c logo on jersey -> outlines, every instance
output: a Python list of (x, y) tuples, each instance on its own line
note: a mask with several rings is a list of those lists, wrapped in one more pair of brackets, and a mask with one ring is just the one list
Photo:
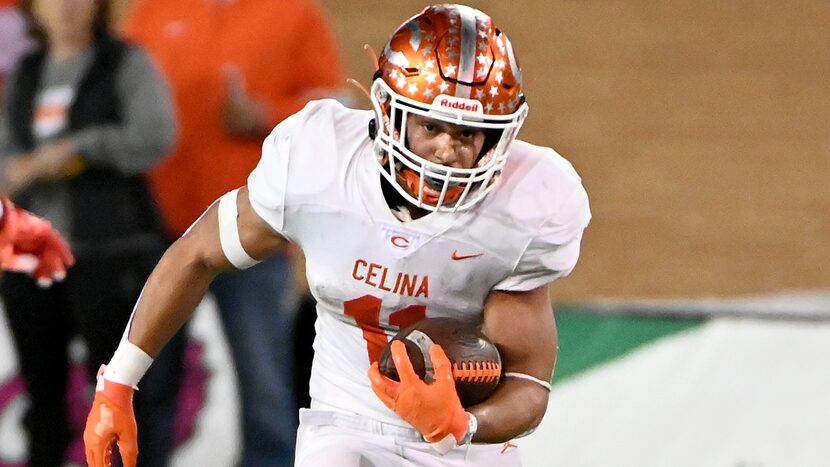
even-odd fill
[(405, 249), (409, 247), (411, 243), (409, 239), (400, 235), (394, 235), (390, 237), (390, 243), (394, 246), (398, 248)]
[(405, 257), (418, 250), (420, 246), (424, 243), (425, 236), (418, 232), (400, 228), (400, 226), (394, 226), (386, 224), (379, 224), (378, 229), (379, 237), (394, 257), (398, 259)]

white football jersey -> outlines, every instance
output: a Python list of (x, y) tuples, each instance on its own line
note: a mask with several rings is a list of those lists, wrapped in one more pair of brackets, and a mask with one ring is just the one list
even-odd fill
[(384, 406), (371, 389), (367, 373), (370, 362), (378, 359), (384, 346), (399, 329), (426, 317), (454, 317), (481, 324), (483, 305), (491, 290), (527, 291), (570, 273), (578, 258), (582, 233), (590, 218), (587, 196), (572, 165), (552, 150), (517, 141), (511, 146), (510, 156), (498, 184), (484, 200), (469, 210), (453, 213), (434, 212), (414, 221), (401, 222), (393, 215), (382, 194), (381, 178), (367, 129), (373, 112), (349, 109), (332, 100), (315, 101), (277, 126), (264, 142), (262, 158), (248, 180), (251, 204), (258, 215), (279, 233), (302, 248), (307, 260), (307, 279), (317, 304), (315, 351), (310, 388), (311, 398), (328, 406), (369, 416), (387, 423), (407, 424)]

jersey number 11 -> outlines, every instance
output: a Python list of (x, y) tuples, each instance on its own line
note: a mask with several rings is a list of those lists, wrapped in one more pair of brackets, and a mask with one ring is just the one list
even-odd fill
[[(383, 349), (388, 343), (387, 335), (380, 326), (380, 315), (382, 307), (382, 299), (371, 295), (365, 295), (358, 298), (344, 302), (344, 313), (348, 316), (353, 317), (363, 333), (364, 340), (366, 341), (368, 354), (370, 363), (378, 361)], [(410, 305), (393, 312), (389, 315), (388, 324), (399, 328), (404, 328), (426, 318), (426, 305)]]

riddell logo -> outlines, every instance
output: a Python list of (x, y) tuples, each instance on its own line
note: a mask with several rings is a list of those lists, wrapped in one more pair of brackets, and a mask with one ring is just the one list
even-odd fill
[(440, 95), (434, 100), (433, 105), (449, 108), (466, 112), (483, 113), (482, 104), (476, 100), (459, 98), (445, 95)]

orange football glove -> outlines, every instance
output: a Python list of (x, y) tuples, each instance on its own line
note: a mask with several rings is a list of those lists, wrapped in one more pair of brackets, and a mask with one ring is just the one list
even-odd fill
[(124, 467), (135, 467), (138, 453), (137, 442), (137, 430), (132, 401), (135, 388), (108, 380), (102, 376), (106, 365), (102, 365), (98, 373), (98, 381), (94, 400), (88, 416), (83, 436), (85, 446), (87, 463), (89, 467), (110, 467), (111, 463), (113, 445), (117, 442)]
[(467, 433), (471, 416), (463, 409), (456, 391), (450, 362), (440, 345), (435, 344), (430, 347), (429, 351), (434, 367), (434, 381), (430, 384), (425, 383), (416, 374), (408, 357), (404, 343), (400, 341), (393, 341), (391, 345), (392, 357), (400, 378), (400, 382), (393, 381), (380, 373), (377, 362), (373, 363), (368, 372), (373, 390), (383, 403), (411, 425), (442, 454), (447, 452), (461, 442)]
[(3, 216), (0, 222), (0, 265), (2, 269), (19, 272), (26, 272), (32, 274), (40, 286), (47, 287), (55, 280), (62, 280), (66, 274), (66, 269), (74, 264), (74, 259), (67, 244), (48, 222), (21, 209), (17, 208), (10, 202), (3, 200)]

